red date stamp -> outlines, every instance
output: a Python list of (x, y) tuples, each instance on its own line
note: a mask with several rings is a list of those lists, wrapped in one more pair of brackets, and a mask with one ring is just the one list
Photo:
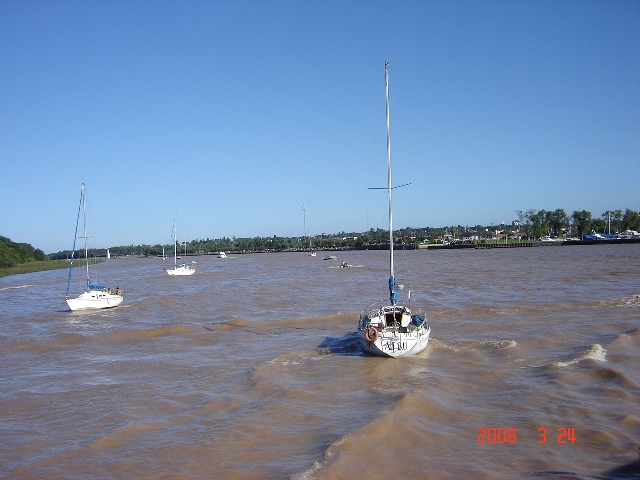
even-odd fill
[[(517, 443), (518, 432), (516, 428), (492, 428), (478, 427), (478, 444), (512, 444)], [(575, 428), (565, 427), (557, 428), (557, 444), (565, 444), (569, 443), (574, 444), (576, 441)], [(548, 433), (546, 428), (542, 427), (538, 429), (538, 436), (537, 443), (544, 444), (548, 441)]]
[(517, 429), (513, 428), (488, 428), (480, 427), (478, 430), (478, 444), (493, 444), (497, 443), (501, 444), (508, 443), (517, 443)]

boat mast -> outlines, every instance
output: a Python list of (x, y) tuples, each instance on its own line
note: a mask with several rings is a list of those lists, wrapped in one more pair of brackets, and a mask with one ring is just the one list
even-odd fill
[(84, 194), (84, 182), (82, 186), (80, 199), (75, 230), (73, 247), (70, 260), (67, 289), (66, 294), (66, 298), (68, 298), (70, 286), (71, 277), (73, 265), (73, 261), (75, 253), (76, 247), (77, 233), (79, 221), (80, 212), (83, 204)]
[(396, 304), (398, 297), (394, 273), (393, 238), (392, 205), (392, 179), (391, 158), (390, 135), (390, 124), (389, 101), (389, 90), (388, 71), (389, 63), (385, 61), (385, 86), (386, 108), (386, 133), (387, 149), (388, 171), (388, 197), (389, 219), (390, 262), (390, 275), (389, 282), (390, 300), (392, 305)]
[[(307, 234), (306, 227), (306, 209), (304, 204), (302, 205), (303, 217), (303, 235), (305, 235)], [(310, 234), (308, 237), (309, 242), (309, 246), (311, 247), (311, 243)]]
[(85, 261), (87, 284), (87, 288), (89, 288), (90, 282), (89, 278), (88, 255), (87, 243), (86, 222), (86, 202), (85, 185), (83, 182), (82, 187), (82, 197), (83, 219), (84, 245), (85, 257)]
[(174, 230), (173, 234), (174, 238), (174, 270), (177, 266), (177, 212), (174, 216)]

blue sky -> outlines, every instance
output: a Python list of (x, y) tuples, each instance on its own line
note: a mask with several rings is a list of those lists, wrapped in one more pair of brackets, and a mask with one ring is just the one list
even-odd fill
[(286, 1), (0, 1), (0, 159), (2, 172), (0, 234), (49, 252), (71, 249), (81, 182), (87, 185), (88, 230), (94, 247), (169, 243), (176, 211), (180, 235), (193, 239), (265, 236), (302, 236), (304, 206), (309, 234), (361, 231), (387, 227), (385, 192), (367, 189), (386, 185), (384, 61), (390, 62), (392, 154), (395, 184), (412, 183), (394, 193), (394, 228), (498, 223), (516, 220), (516, 210), (590, 210), (595, 217), (610, 209), (640, 208), (640, 1)]

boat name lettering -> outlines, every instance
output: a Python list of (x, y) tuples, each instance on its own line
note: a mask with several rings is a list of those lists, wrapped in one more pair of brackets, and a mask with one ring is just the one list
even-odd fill
[(387, 341), (385, 344), (385, 348), (388, 350), (393, 351), (399, 351), (406, 350), (407, 348), (407, 343), (405, 342), (399, 341), (395, 342), (391, 341)]

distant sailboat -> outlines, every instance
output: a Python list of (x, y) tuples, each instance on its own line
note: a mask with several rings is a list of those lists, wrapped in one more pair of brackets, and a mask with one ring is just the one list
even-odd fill
[[(123, 298), (118, 288), (114, 294), (107, 287), (92, 284), (90, 280), (89, 271), (89, 265), (87, 245), (86, 218), (85, 183), (83, 183), (81, 189), (81, 195), (74, 238), (73, 248), (70, 261), (66, 297), (66, 301), (69, 307), (72, 311), (84, 309), (100, 309), (116, 307), (123, 302)], [(85, 265), (86, 285), (87, 291), (74, 298), (69, 298), (69, 293), (71, 281), (73, 264), (76, 246), (77, 234), (80, 215), (81, 210), (83, 214), (83, 227), (84, 249)]]
[[(306, 209), (304, 203), (302, 207), (303, 213), (303, 231), (304, 235), (307, 235), (306, 224)], [(316, 256), (316, 252), (314, 251), (312, 247), (311, 238), (310, 234), (308, 234), (309, 248), (309, 256), (315, 257)]]
[[(390, 262), (390, 276), (388, 281), (390, 297), (388, 302), (382, 301), (370, 306), (361, 313), (358, 328), (359, 339), (364, 351), (375, 355), (395, 358), (418, 353), (424, 350), (427, 346), (430, 334), (430, 329), (426, 316), (420, 313), (412, 312), (408, 306), (398, 302), (398, 286), (394, 273), (393, 227), (392, 218), (392, 178), (390, 140), (388, 63), (385, 61), (386, 117), (387, 134), (388, 198), (389, 220)], [(407, 300), (410, 301), (410, 292)]]
[[(177, 256), (177, 232), (176, 228), (177, 222), (177, 213), (174, 218), (174, 224), (172, 237), (174, 245), (174, 266), (172, 269), (166, 268), (165, 269), (169, 275), (174, 276), (182, 276), (191, 275), (195, 273), (195, 268), (193, 265), (193, 261), (191, 266), (185, 263), (178, 265), (176, 260), (180, 257)], [(184, 242), (185, 252), (185, 258), (186, 256), (186, 237)]]

